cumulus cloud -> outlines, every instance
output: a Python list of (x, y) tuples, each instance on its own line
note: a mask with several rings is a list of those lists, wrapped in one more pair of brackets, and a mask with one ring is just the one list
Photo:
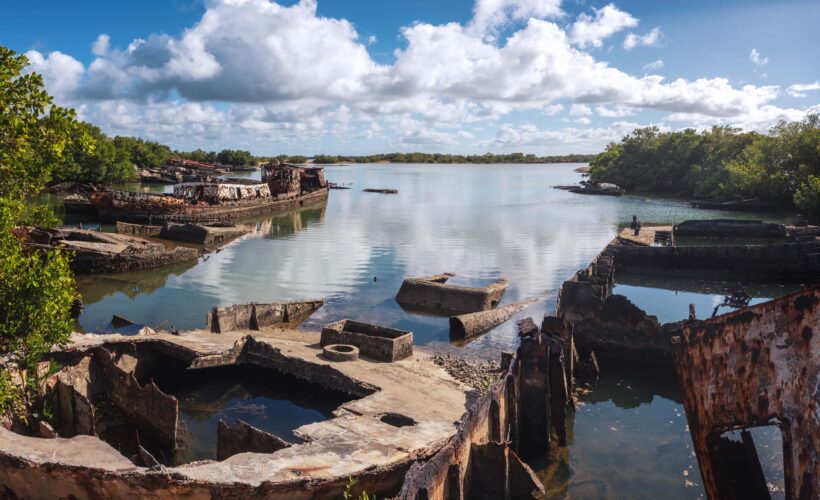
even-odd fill
[[(516, 126), (507, 123), (500, 126), (495, 138), (489, 145), (502, 149), (513, 150), (519, 148), (544, 144), (560, 144), (564, 147), (579, 151), (600, 151), (607, 143), (620, 140), (623, 136), (644, 125), (633, 122), (618, 121), (607, 127), (597, 127), (587, 128), (569, 127), (557, 130), (543, 130), (532, 124)], [(669, 131), (671, 128), (661, 123), (656, 125), (663, 131)]]
[(493, 33), (497, 29), (515, 21), (527, 20), (532, 17), (543, 19), (563, 16), (564, 12), (560, 8), (561, 0), (476, 0), (472, 20), (469, 26), (469, 30), (482, 36)]
[(806, 92), (811, 91), (820, 90), (820, 80), (815, 82), (806, 84), (794, 84), (789, 86), (786, 91), (790, 96), (795, 97), (801, 98), (808, 97)]
[(101, 57), (106, 55), (109, 49), (110, 38), (108, 34), (100, 34), (92, 45), (92, 53), (97, 56)]
[(660, 59), (657, 60), (653, 61), (652, 61), (643, 66), (642, 70), (646, 72), (653, 71), (657, 71), (663, 68), (664, 66), (664, 61)]
[(763, 57), (756, 48), (752, 48), (750, 52), (749, 57), (750, 61), (756, 65), (762, 66), (767, 64), (769, 61), (768, 57)]
[(609, 4), (600, 9), (593, 8), (594, 16), (582, 13), (568, 31), (572, 43), (582, 47), (589, 45), (596, 47), (601, 47), (604, 39), (624, 29), (638, 26), (638, 20), (628, 13), (620, 10), (613, 4)]
[(49, 92), (59, 100), (69, 98), (74, 90), (79, 86), (85, 70), (82, 64), (71, 56), (58, 51), (44, 55), (34, 49), (25, 53), (30, 63), (30, 69), (42, 75)]
[[(62, 104), (72, 105), (106, 130), (145, 136), (161, 133), (183, 148), (200, 139), (192, 137), (194, 131), (219, 139), (222, 146), (254, 140), (268, 152), (275, 142), (300, 143), (331, 135), (358, 134), (398, 137), (402, 144), (464, 145), (470, 138), (453, 130), (464, 124), (480, 122), (491, 124), (513, 112), (531, 111), (554, 116), (565, 109), (558, 101), (571, 102), (570, 115), (580, 118), (591, 116), (593, 107), (599, 117), (618, 118), (640, 110), (654, 110), (716, 123), (747, 117), (750, 124), (778, 114), (773, 102), (781, 92), (779, 86), (734, 86), (725, 78), (676, 79), (669, 81), (660, 75), (633, 76), (593, 56), (585, 48), (600, 46), (609, 35), (638, 24), (634, 17), (611, 4), (579, 17), (566, 28), (556, 22), (563, 14), (559, 0), (476, 0), (473, 19), (465, 23), (434, 24), (419, 22), (401, 29), (404, 45), (395, 51), (392, 64), (375, 63), (367, 49), (373, 38), (360, 36), (350, 21), (319, 16), (315, 0), (302, 0), (287, 7), (268, 0), (211, 0), (202, 18), (178, 36), (150, 34), (130, 42), (124, 49), (111, 48), (108, 36), (100, 35), (91, 48), (96, 57), (87, 67), (69, 54), (29, 52), (33, 70), (42, 73), (49, 89)], [(656, 45), (662, 36), (657, 27), (643, 36), (628, 34), (623, 46)], [(656, 71), (663, 68), (660, 59), (644, 67)], [(796, 87), (788, 91), (800, 93), (811, 89)], [(386, 130), (373, 130), (372, 123)]]
[(663, 35), (659, 27), (655, 27), (650, 32), (643, 35), (637, 35), (634, 33), (628, 33), (623, 42), (623, 47), (627, 50), (631, 50), (638, 46), (644, 46), (653, 47), (659, 45)]
[(634, 115), (635, 111), (631, 109), (619, 107), (614, 107), (612, 108), (602, 105), (601, 106), (597, 106), (595, 110), (598, 115), (605, 118), (618, 118), (630, 116)]

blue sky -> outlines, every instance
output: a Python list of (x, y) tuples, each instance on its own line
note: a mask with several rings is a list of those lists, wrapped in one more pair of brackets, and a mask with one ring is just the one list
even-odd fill
[(639, 126), (656, 125), (664, 129), (703, 128), (719, 123), (763, 132), (780, 119), (796, 120), (820, 109), (820, 35), (820, 1), (740, 1), (720, 0), (599, 2), (591, 0), (419, 0), (396, 2), (354, 0), (258, 0), (168, 1), (146, 0), (139, 2), (83, 2), (37, 1), (8, 3), (0, 20), (0, 44), (27, 54), (59, 103), (77, 108), (80, 116), (111, 134), (136, 135), (165, 142), (177, 148), (247, 148), (258, 154), (291, 153), (336, 153), (361, 154), (392, 151), (493, 152), (521, 151), (542, 154), (594, 152)]

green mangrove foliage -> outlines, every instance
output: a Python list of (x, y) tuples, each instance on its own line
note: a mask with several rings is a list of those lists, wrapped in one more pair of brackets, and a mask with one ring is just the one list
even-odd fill
[[(44, 355), (55, 345), (62, 345), (68, 341), (71, 330), (70, 310), (73, 299), (73, 276), (69, 268), (67, 255), (61, 252), (33, 253), (26, 251), (15, 234), (17, 223), (25, 216), (23, 199), (29, 195), (38, 192), (53, 175), (55, 168), (64, 163), (65, 152), (76, 147), (92, 147), (94, 140), (76, 120), (73, 110), (55, 106), (44, 88), (42, 77), (35, 73), (26, 73), (28, 58), (0, 45), (0, 359), (0, 413), (7, 417), (12, 413), (25, 420), (27, 414), (41, 418), (44, 411), (42, 394), (43, 382), (55, 367), (41, 363)], [(46, 220), (50, 215), (40, 208), (27, 216)]]
[(55, 180), (60, 181), (100, 182), (115, 182), (134, 179), (136, 175), (132, 165), (132, 157), (131, 150), (124, 147), (106, 136), (98, 127), (85, 123), (80, 123), (79, 127), (87, 137), (92, 138), (92, 144), (86, 145), (76, 143), (69, 146), (64, 153), (63, 161), (57, 168), (54, 174)]
[(709, 199), (746, 199), (755, 198), (797, 208), (816, 217), (820, 217), (820, 116), (811, 115), (799, 122), (781, 122), (767, 134), (740, 131), (730, 127), (714, 127), (699, 133), (690, 129), (677, 132), (662, 132), (656, 127), (637, 129), (617, 143), (613, 143), (591, 161), (591, 177), (593, 181), (615, 183), (630, 191), (651, 192)]
[(364, 156), (349, 156), (315, 155), (314, 163), (321, 164), (344, 163), (376, 163), (380, 162), (397, 163), (448, 163), (457, 164), (469, 163), (482, 164), (505, 163), (563, 163), (590, 162), (596, 155), (575, 154), (554, 156), (537, 156), (533, 154), (516, 153), (504, 154), (463, 155), (413, 152), (414, 153), (393, 153)]
[(238, 166), (242, 166), (254, 164), (259, 160), (248, 151), (225, 149), (219, 152), (211, 151), (205, 151), (201, 149), (197, 149), (189, 152), (179, 151), (174, 154), (186, 159), (210, 163), (217, 163), (225, 165)]

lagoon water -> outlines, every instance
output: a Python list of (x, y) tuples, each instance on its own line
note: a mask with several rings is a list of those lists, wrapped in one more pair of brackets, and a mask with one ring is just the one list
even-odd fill
[[(585, 265), (614, 237), (619, 226), (628, 224), (634, 213), (644, 222), (671, 223), (697, 218), (741, 217), (783, 222), (771, 216), (690, 209), (683, 201), (652, 199), (640, 196), (608, 197), (580, 195), (550, 188), (554, 185), (578, 182), (577, 164), (539, 165), (407, 165), (377, 164), (327, 167), (328, 180), (352, 189), (331, 191), (327, 204), (258, 219), (255, 232), (196, 262), (142, 272), (80, 278), (79, 285), (86, 306), (79, 323), (85, 331), (108, 331), (112, 314), (117, 313), (139, 323), (183, 329), (204, 327), (206, 311), (216, 305), (323, 298), (327, 303), (302, 326), (313, 330), (328, 322), (349, 318), (413, 331), (416, 344), (439, 350), (457, 350), (461, 355), (500, 358), (500, 351), (514, 349), (517, 344), (513, 320), (463, 346), (449, 344), (447, 319), (404, 312), (393, 299), (404, 277), (454, 271), (457, 283), (480, 284), (503, 276), (511, 282), (501, 305), (532, 296), (546, 299), (520, 315), (538, 318), (554, 309), (556, 293), (562, 282)], [(606, 372), (573, 417), (573, 440), (561, 459), (562, 466), (542, 471), (551, 489), (585, 497), (644, 497), (691, 498), (703, 494), (675, 378), (632, 371)], [(636, 288), (639, 305), (666, 307), (680, 299), (663, 282), (644, 287), (632, 282), (621, 289)], [(718, 285), (696, 292), (705, 309), (725, 294)], [(363, 188), (396, 188), (397, 196), (363, 192)]]

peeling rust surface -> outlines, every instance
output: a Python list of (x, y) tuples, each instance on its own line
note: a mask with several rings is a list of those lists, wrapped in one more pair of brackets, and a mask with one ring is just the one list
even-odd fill
[(820, 494), (820, 413), (818, 407), (818, 389), (820, 382), (820, 348), (814, 334), (820, 326), (820, 288), (815, 287), (711, 319), (687, 324), (672, 341), (676, 368), (683, 392), (683, 397), (689, 426), (707, 494), (711, 499), (734, 498), (733, 492), (729, 489), (716, 440), (725, 431), (777, 423), (782, 431), (786, 498), (801, 499), (819, 498)]

